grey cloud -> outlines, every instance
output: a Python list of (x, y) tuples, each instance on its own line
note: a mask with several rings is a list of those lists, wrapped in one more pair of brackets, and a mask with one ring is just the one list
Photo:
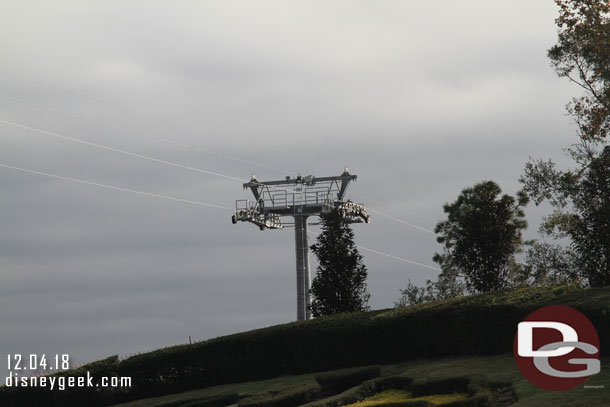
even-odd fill
[[(235, 2), (63, 1), (8, 1), (0, 20), (0, 46), (3, 50), (0, 93), (87, 118), (273, 167), (319, 176), (339, 174), (345, 165), (360, 178), (349, 190), (374, 199), (352, 198), (382, 212), (429, 229), (442, 218), (442, 203), (454, 200), (461, 189), (481, 180), (494, 179), (509, 193), (516, 192), (523, 165), (529, 156), (553, 157), (566, 164), (561, 149), (573, 140), (573, 132), (562, 107), (577, 90), (554, 77), (544, 54), (556, 37), (554, 4), (515, 0), (496, 2), (295, 2), (275, 1), (252, 3)], [(286, 322), (295, 319), (294, 230), (260, 232), (251, 224), (230, 224), (231, 211), (201, 207), (46, 178), (0, 167), (0, 352), (71, 352), (79, 364), (114, 353), (125, 354), (200, 339)], [(236, 199), (251, 198), (239, 182), (188, 171), (4, 125), (0, 125), (0, 163), (127, 188), (232, 207)], [(281, 179), (286, 173), (177, 146), (0, 98), (0, 118), (140, 154), (245, 179), (254, 172), (260, 180)], [(374, 214), (372, 224), (354, 226), (359, 245), (427, 264), (439, 248), (431, 235)], [(369, 272), (369, 289), (373, 308), (391, 307), (409, 278), (419, 284), (435, 277), (435, 271), (363, 251)], [(542, 212), (532, 207), (530, 223), (535, 226)]]

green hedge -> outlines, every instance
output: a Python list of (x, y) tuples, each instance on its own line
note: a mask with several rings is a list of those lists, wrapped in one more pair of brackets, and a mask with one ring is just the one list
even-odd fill
[(415, 380), (412, 384), (411, 390), (414, 397), (425, 396), (435, 394), (468, 393), (469, 397), (468, 399), (437, 405), (441, 406), (468, 407), (487, 407), (492, 405), (492, 395), (487, 378), (483, 375), (472, 375), (470, 376), (465, 376), (441, 378), (427, 378)]
[(412, 383), (411, 390), (413, 397), (419, 397), (434, 394), (466, 393), (471, 380), (471, 378), (467, 376), (459, 376), (461, 377), (439, 378), (430, 379), (424, 378), (416, 380)]
[(359, 401), (378, 392), (376, 383), (378, 379), (374, 380), (368, 380), (359, 385), (360, 386), (353, 387), (337, 395), (303, 405), (302, 407), (338, 407), (354, 403)]
[(415, 398), (435, 394), (468, 393), (468, 399), (456, 401), (444, 404), (433, 404), (425, 400), (417, 400), (375, 404), (375, 407), (415, 407), (419, 406), (458, 407), (490, 407), (492, 403), (492, 397), (487, 378), (483, 375), (476, 375), (440, 378), (421, 378), (416, 380), (403, 374), (391, 376), (365, 381), (359, 386), (351, 388), (336, 396), (308, 404), (301, 407), (337, 407), (347, 405), (361, 401), (368, 397), (385, 390), (392, 389), (410, 390)]
[(421, 407), (438, 406), (437, 404), (433, 404), (427, 401), (423, 400), (417, 400), (415, 401), (404, 401), (387, 403), (375, 404), (374, 407)]
[(203, 398), (192, 398), (163, 402), (159, 404), (155, 404), (154, 407), (224, 407), (236, 403), (239, 399), (239, 395), (236, 393), (230, 393), (213, 397)]
[(165, 402), (163, 402), (159, 404), (155, 404), (154, 407), (182, 407), (184, 404), (193, 402), (201, 400), (198, 398), (187, 398), (189, 399), (184, 399)]
[(380, 368), (377, 366), (370, 366), (356, 369), (345, 369), (322, 373), (316, 375), (315, 379), (322, 387), (322, 389), (331, 391), (333, 393), (338, 393), (360, 384), (366, 380), (380, 376)]
[(187, 398), (189, 399), (184, 399), (165, 402), (159, 404), (155, 404), (154, 407), (180, 407), (187, 403), (194, 402), (194, 401), (198, 401), (201, 399), (195, 398)]
[(408, 360), (460, 355), (489, 355), (511, 352), (513, 338), (517, 324), (528, 314), (539, 307), (550, 304), (570, 305), (580, 310), (592, 320), (598, 330), (602, 349), (610, 349), (610, 289), (588, 290), (529, 289), (494, 295), (481, 295), (401, 310), (389, 310), (336, 316), (292, 323), (214, 339), (192, 345), (182, 345), (132, 357), (120, 363), (118, 371), (122, 376), (131, 376), (134, 381), (133, 396), (138, 398), (226, 383), (265, 379), (279, 376), (336, 369), (346, 367), (399, 362)]
[(378, 393), (385, 390), (392, 389), (410, 390), (412, 388), (412, 384), (414, 380), (412, 377), (401, 374), (397, 374), (399, 375), (388, 376), (380, 378), (374, 380), (374, 393)]
[(266, 393), (259, 395), (246, 398), (237, 403), (239, 407), (295, 407), (309, 402), (316, 398), (321, 393), (322, 389), (316, 385), (306, 385), (288, 389), (280, 392)]
[[(65, 400), (70, 392), (43, 392), (44, 405), (102, 405), (184, 391), (222, 384), (265, 379), (286, 375), (332, 370), (342, 368), (462, 355), (489, 355), (512, 352), (512, 344), (517, 324), (533, 311), (542, 306), (556, 304), (572, 306), (585, 314), (597, 328), (600, 338), (602, 353), (610, 349), (610, 289), (533, 288), (460, 298), (421, 306), (318, 318), (310, 321), (301, 321), (227, 336), (193, 344), (176, 346), (134, 356), (120, 362), (102, 363), (98, 373), (131, 377), (133, 386), (128, 393), (103, 394), (89, 390), (74, 396), (87, 403), (53, 404), (56, 397)], [(0, 405), (10, 407), (28, 404), (15, 404), (13, 400), (32, 400), (39, 396), (38, 391), (13, 389), (0, 389)]]
[[(236, 393), (232, 393), (204, 399), (191, 401), (180, 405), (180, 407), (224, 407), (229, 405), (234, 404), (239, 400), (239, 395)], [(159, 405), (155, 407), (160, 407)]]

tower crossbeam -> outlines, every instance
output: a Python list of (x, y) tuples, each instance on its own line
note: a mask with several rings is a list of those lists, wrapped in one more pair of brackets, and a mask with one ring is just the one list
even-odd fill
[(346, 168), (340, 176), (328, 177), (301, 176), (300, 174), (293, 178), (288, 176), (283, 180), (259, 182), (253, 174), (249, 182), (243, 184), (244, 189), (250, 189), (254, 196), (255, 201), (241, 200), (236, 201), (236, 210), (232, 217), (232, 223), (243, 222), (251, 222), (262, 230), (269, 229), (283, 229), (282, 217), (294, 217), (297, 278), (297, 320), (310, 319), (310, 275), (308, 254), (307, 217), (312, 216), (318, 216), (336, 209), (348, 223), (370, 223), (370, 218), (364, 206), (345, 199), (347, 188), (350, 182), (357, 179), (357, 175), (351, 175)]

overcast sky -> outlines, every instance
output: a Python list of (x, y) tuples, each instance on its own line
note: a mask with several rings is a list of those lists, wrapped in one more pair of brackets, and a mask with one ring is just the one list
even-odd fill
[[(563, 106), (580, 91), (554, 75), (545, 52), (556, 41), (556, 7), (552, 0), (388, 1), (48, 1), (4, 0), (0, 12), (0, 164), (119, 187), (233, 208), (237, 199), (252, 198), (239, 181), (162, 164), (43, 133), (32, 128), (237, 178), (279, 179), (298, 172), (318, 176), (339, 175), (346, 165), (358, 177), (347, 196), (375, 210), (430, 230), (442, 218), (442, 203), (455, 200), (461, 189), (491, 178), (512, 195), (520, 188), (517, 181), (529, 156), (567, 161), (561, 150), (576, 140)], [(112, 190), (0, 167), (0, 353), (70, 353), (76, 365), (113, 354), (123, 355), (196, 340), (292, 321), (296, 318), (294, 229), (260, 231), (249, 223), (230, 224), (231, 211)], [(434, 267), (431, 257), (440, 249), (433, 235), (372, 212), (372, 224), (354, 226), (358, 245)], [(368, 284), (373, 309), (392, 307), (410, 278), (417, 285), (437, 276), (434, 270), (362, 250), (369, 273)], [(535, 237), (542, 209), (528, 207), (529, 237)]]

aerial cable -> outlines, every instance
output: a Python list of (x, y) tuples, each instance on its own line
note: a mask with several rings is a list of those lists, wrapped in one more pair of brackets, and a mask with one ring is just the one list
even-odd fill
[(167, 165), (216, 176), (241, 182), (246, 180), (239, 178), (211, 171), (201, 169), (184, 165), (163, 160), (115, 148), (87, 141), (53, 132), (11, 121), (0, 119), (0, 123), (6, 124), (37, 132), (51, 136), (75, 142), (110, 151), (117, 152), (122, 154), (147, 160)]
[[(443, 271), (439, 268), (435, 267), (424, 264), (400, 257), (376, 250), (368, 248), (363, 246), (357, 245), (357, 248), (377, 254), (383, 256), (404, 262), (415, 265), (438, 271)], [(320, 234), (315, 232), (310, 232), (315, 238)]]
[[(367, 196), (355, 193), (351, 193), (351, 195), (355, 196), (374, 202), (383, 206), (390, 206), (390, 204), (383, 202)], [(411, 215), (423, 219), (421, 220), (426, 220), (432, 222), (436, 222), (436, 220), (430, 218), (422, 215), (421, 214), (417, 214), (410, 211)]]
[(401, 219), (391, 216), (370, 208), (368, 208), (368, 211), (372, 212), (384, 217), (388, 218), (397, 222), (402, 223), (409, 226), (425, 232), (431, 234), (435, 235), (435, 233), (434, 232), (430, 230), (416, 225), (405, 221)]
[(0, 167), (11, 169), (33, 174), (59, 179), (69, 181), (95, 186), (103, 188), (133, 193), (141, 195), (186, 203), (191, 204), (227, 210), (232, 210), (231, 208), (219, 205), (196, 201), (184, 199), (136, 190), (120, 187), (74, 178), (62, 176), (50, 173), (42, 172), (23, 168), (0, 163)]
[[(74, 178), (62, 176), (50, 173), (27, 169), (0, 163), (0, 167), (53, 178), (109, 189), (132, 193), (141, 195), (191, 204), (227, 210), (232, 210), (231, 208), (219, 205), (190, 200), (136, 190), (120, 187)], [(400, 257), (372, 249), (361, 246), (356, 246), (360, 249), (401, 261), (439, 271), (442, 271), (440, 269)]]
[[(182, 143), (160, 137), (155, 137), (136, 130), (121, 126), (96, 120), (15, 98), (4, 95), (0, 96), (8, 100), (20, 103), (51, 112), (94, 124), (126, 132), (143, 137), (182, 147), (188, 149), (192, 149), (212, 155), (268, 169), (279, 172), (297, 174), (292, 171), (288, 171), (263, 164), (216, 152), (206, 150), (197, 146)], [(215, 172), (204, 170), (146, 156), (86, 141), (18, 123), (0, 119), (0, 122), (49, 135), (107, 150), (168, 165), (221, 177), (242, 182), (246, 180)], [(26, 169), (3, 164), (0, 166), (29, 173), (111, 189), (170, 200), (186, 203), (230, 210), (228, 207), (167, 196), (103, 184)], [(441, 269), (361, 246), (357, 246), (361, 249), (401, 261), (440, 271)], [(427, 229), (373, 209), (369, 209), (370, 211), (387, 218), (428, 233), (435, 234)], [(387, 204), (359, 194), (351, 193), (351, 195), (358, 196), (386, 205)]]
[[(4, 95), (0, 95), (2, 98), (37, 108), (83, 121), (134, 134), (149, 139), (155, 140), (189, 149), (193, 149), (202, 152), (224, 158), (233, 160), (279, 172), (296, 174), (296, 172), (284, 170), (263, 164), (216, 152), (206, 150), (196, 146), (173, 141), (165, 138), (152, 136), (133, 129), (88, 118), (72, 113), (66, 112), (20, 99)], [(18, 123), (0, 119), (0, 122), (65, 139), (116, 152), (169, 165), (230, 179), (242, 182), (247, 180), (210, 171), (187, 166), (134, 153), (66, 136)], [(425, 228), (373, 209), (368, 208), (370, 211), (395, 221), (428, 233), (434, 234), (434, 232)], [(355, 193), (350, 193), (351, 195), (361, 197), (384, 205), (388, 205), (372, 198)], [(272, 189), (277, 190), (290, 191), (275, 185)]]
[(174, 141), (161, 137), (152, 136), (137, 130), (126, 127), (89, 118), (72, 113), (63, 111), (20, 99), (4, 95), (0, 95), (4, 99), (23, 104), (43, 110), (68, 117), (113, 129), (133, 134), (141, 137), (174, 145), (187, 149), (191, 149), (208, 154), (264, 168), (285, 174), (293, 172), (266, 165), (264, 164), (250, 161), (237, 157), (217, 152), (206, 150), (198, 146)]
[(431, 269), (438, 271), (443, 271), (439, 268), (427, 265), (410, 260), (396, 256), (386, 253), (372, 249), (361, 246), (357, 246), (358, 248), (374, 253), (394, 259), (412, 264)]
[[(211, 171), (188, 166), (181, 164), (155, 158), (136, 153), (107, 146), (100, 144), (87, 141), (38, 128), (29, 126), (24, 124), (8, 120), (0, 119), (0, 123), (2, 123), (52, 136), (87, 145), (106, 150), (120, 153), (126, 155), (156, 162), (167, 165), (220, 177), (232, 180), (234, 181), (245, 182), (245, 179), (235, 177)], [(250, 181), (261, 185), (265, 185), (252, 180)], [(287, 190), (285, 191), (292, 192)]]

